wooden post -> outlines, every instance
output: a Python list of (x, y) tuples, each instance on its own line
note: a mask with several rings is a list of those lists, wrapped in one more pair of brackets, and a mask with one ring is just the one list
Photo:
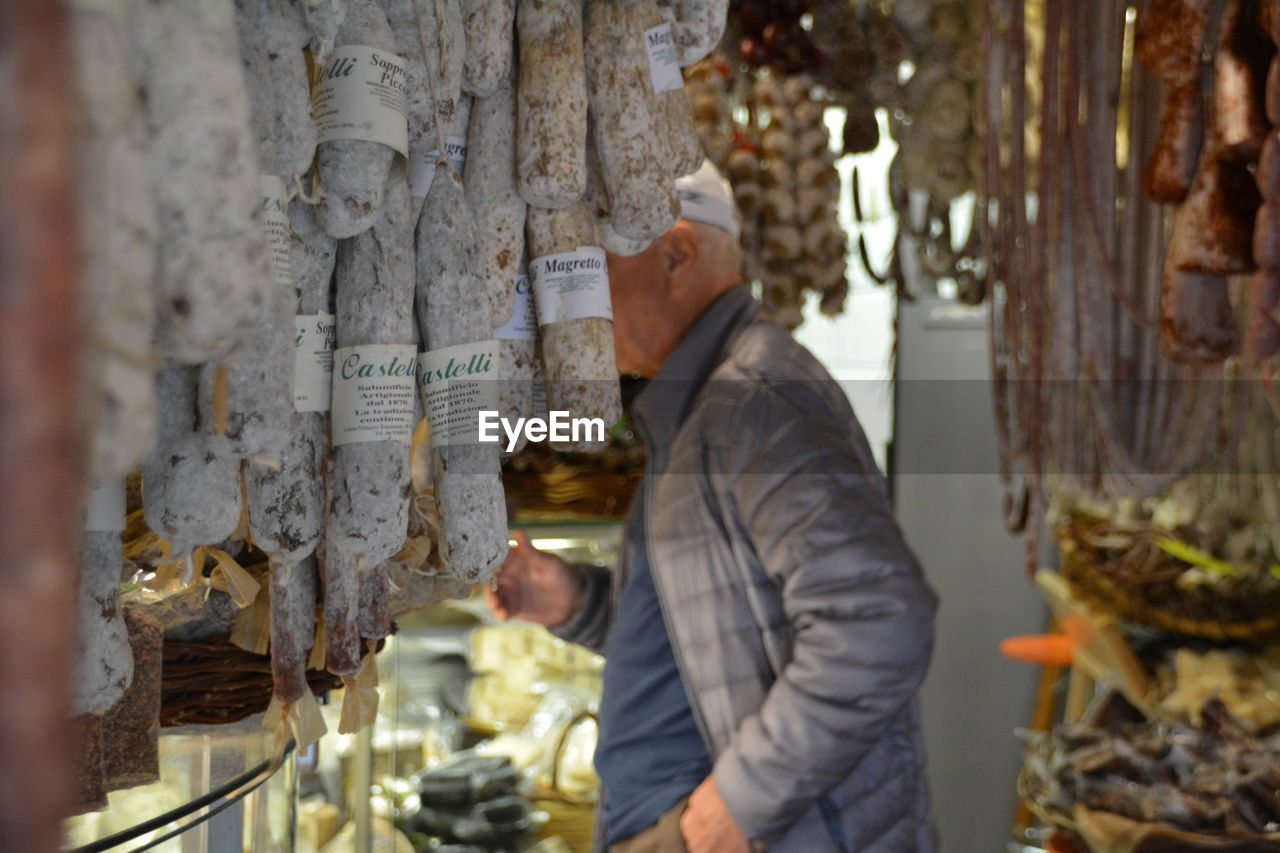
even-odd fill
[(75, 203), (75, 106), (65, 7), (56, 0), (3, 0), (0, 4), (0, 850), (51, 853), (59, 848), (59, 824), (68, 801), (70, 759), (66, 735), (75, 619), (82, 453), (77, 420), (79, 338), (77, 303)]

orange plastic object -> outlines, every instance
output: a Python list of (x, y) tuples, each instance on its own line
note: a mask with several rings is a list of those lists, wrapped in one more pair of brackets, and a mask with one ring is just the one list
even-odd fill
[(1087, 849), (1073, 837), (1059, 833), (1055, 833), (1047, 840), (1047, 846), (1049, 853), (1087, 853)]
[(1072, 643), (1065, 634), (1040, 634), (1010, 637), (1000, 642), (999, 650), (1006, 657), (1013, 660), (1045, 666), (1069, 667), (1072, 663)]

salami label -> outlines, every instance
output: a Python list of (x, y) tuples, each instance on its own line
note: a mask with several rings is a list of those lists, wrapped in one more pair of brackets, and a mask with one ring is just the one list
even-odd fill
[(478, 424), (480, 411), (496, 411), (499, 406), (499, 361), (497, 340), (490, 339), (422, 353), (418, 357), (418, 385), (423, 407), (430, 427), (431, 441), (434, 447), (478, 443)]
[(333, 356), (336, 334), (336, 317), (331, 314), (322, 312), (310, 315), (295, 315), (294, 409), (298, 412), (325, 412), (330, 409), (332, 390)]
[(532, 340), (537, 338), (538, 323), (536, 309), (529, 275), (521, 274), (516, 276), (514, 305), (512, 315), (506, 323), (494, 332), (495, 338), (509, 340)]
[[(415, 152), (409, 166), (409, 181), (410, 193), (413, 198), (426, 198), (434, 178), (439, 151), (434, 148), (426, 152)], [(446, 142), (447, 155), (455, 171), (461, 176), (465, 164), (467, 149), (467, 140), (456, 137), (447, 137)]]
[(261, 175), (259, 180), (262, 226), (269, 251), (269, 259), (274, 281), (278, 286), (293, 288), (295, 283), (291, 257), (291, 233), (287, 210), (288, 195), (283, 181), (275, 175)]
[(535, 361), (532, 379), (532, 406), (531, 411), (534, 417), (546, 418), (549, 413), (547, 386), (540, 364)]
[(390, 440), (410, 442), (414, 426), (414, 395), (416, 380), (415, 346), (393, 344), (346, 347), (335, 351), (332, 389), (332, 442), (334, 446), (352, 443)]
[(670, 24), (664, 23), (643, 32), (649, 64), (652, 85), (655, 93), (661, 94), (665, 92), (683, 88), (684, 84), (678, 61)]
[(126, 524), (126, 496), (125, 479), (119, 478), (108, 482), (95, 484), (90, 488), (86, 503), (84, 530), (88, 532), (115, 532), (124, 531)]
[(534, 260), (530, 266), (538, 323), (542, 326), (574, 319), (597, 318), (612, 320), (612, 313), (605, 254), (603, 249), (596, 247), (580, 247), (575, 251), (545, 256)]
[(388, 146), (408, 158), (407, 91), (407, 74), (404, 60), (384, 50), (360, 45), (347, 45), (335, 48), (327, 65), (321, 72), (313, 93), (313, 110), (320, 142), (344, 139), (377, 142)]

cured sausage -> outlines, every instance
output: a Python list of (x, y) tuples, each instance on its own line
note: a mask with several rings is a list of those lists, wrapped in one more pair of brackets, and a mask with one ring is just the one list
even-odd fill
[(310, 38), (310, 46), (317, 65), (323, 65), (328, 59), (333, 49), (335, 40), (347, 13), (348, 0), (300, 0)]
[(1226, 279), (1220, 276), (1181, 271), (1166, 265), (1161, 301), (1162, 311), (1161, 341), (1164, 352), (1171, 358), (1182, 361), (1220, 361), (1234, 354), (1239, 348), (1238, 330), (1234, 316)]
[[(317, 150), (317, 172), (324, 194), (317, 213), (327, 232), (338, 238), (350, 238), (367, 231), (379, 218), (396, 152), (390, 145), (364, 139), (332, 139), (319, 143)], [(336, 47), (363, 46), (395, 53), (395, 39), (386, 17), (375, 0), (351, 0), (336, 40)]]
[(513, 51), (513, 29), (515, 17), (515, 0), (463, 0), (462, 9), (465, 38), (465, 55), (462, 84), (463, 90), (477, 97), (485, 97), (493, 93), (510, 75)]
[[(475, 273), (476, 226), (459, 178), (450, 168), (437, 173), (418, 225), (417, 292), (415, 301), (427, 359), (433, 351), (492, 341), (495, 326), (489, 297), (483, 293)], [(501, 483), (498, 445), (477, 443), (468, 435), (442, 440), (442, 424), (433, 421), (434, 479), (444, 532), (444, 561), (454, 576), (471, 581), (486, 579), (501, 562), (507, 551), (506, 505)], [(492, 375), (480, 383), (498, 378)]]
[(1221, 22), (1218, 46), (1213, 59), (1213, 127), (1220, 156), (1232, 162), (1245, 164), (1256, 160), (1268, 127), (1265, 111), (1265, 83), (1269, 64), (1276, 49), (1259, 29), (1254, 13), (1255, 4), (1241, 0), (1228, 0)]
[(497, 326), (511, 317), (515, 298), (514, 286), (524, 254), (524, 230), (527, 206), (515, 188), (515, 144), (516, 100), (512, 81), (506, 79), (491, 96), (477, 100), (473, 106), (467, 135), (469, 142), (464, 184), (465, 201), (474, 218), (477, 253), (475, 260), (480, 292), (488, 299), (491, 318)]
[(609, 200), (611, 223), (620, 236), (637, 240), (653, 240), (673, 227), (681, 212), (668, 159), (668, 147), (662, 135), (653, 132), (659, 125), (644, 39), (645, 25), (653, 23), (657, 13), (651, 4), (625, 5), (606, 0), (588, 0), (585, 11), (584, 38), (592, 133)]
[(159, 270), (158, 337), (162, 354), (184, 363), (196, 364), (227, 355), (246, 341), (265, 307), (269, 281), (266, 276), (266, 248), (255, 214), (258, 204), (258, 167), (243, 71), (239, 59), (232, 4), (192, 0), (128, 0), (130, 27), (141, 73), (150, 150), (148, 159), (162, 245)]
[(270, 594), (271, 640), (270, 647), (274, 694), (282, 703), (291, 704), (302, 698), (309, 689), (306, 676), (308, 656), (315, 636), (315, 617), (318, 583), (315, 557), (309, 556), (296, 563), (273, 559), (270, 568)]
[[(338, 255), (335, 293), (338, 349), (369, 345), (398, 345), (410, 350), (413, 333), (413, 229), (408, 188), (403, 181), (390, 188), (382, 216), (369, 232), (342, 243)], [(337, 434), (339, 401), (335, 393), (334, 442), (326, 535), (339, 550), (367, 567), (380, 564), (401, 549), (406, 535), (410, 493), (409, 436), (341, 443)], [(343, 366), (335, 363), (335, 380)], [(407, 403), (412, 404), (412, 389), (410, 385)]]
[(104, 713), (119, 700), (133, 678), (133, 663), (120, 598), (123, 562), (121, 532), (124, 525), (123, 483), (118, 481), (102, 488), (120, 490), (118, 523), (102, 523), (90, 506), (82, 541), (79, 592), (79, 616), (77, 622), (77, 661), (73, 687), (72, 711), (74, 715)]
[(516, 21), (519, 57), (517, 72), (518, 119), (517, 130), (517, 189), (529, 205), (561, 210), (578, 202), (587, 191), (586, 157), (588, 114), (581, 0), (519, 0)]
[(1160, 125), (1155, 147), (1142, 177), (1143, 190), (1152, 200), (1164, 204), (1178, 203), (1185, 199), (1193, 181), (1204, 133), (1203, 102), (1199, 80), (1194, 80), (1169, 91), (1163, 104)]
[(91, 328), (84, 371), (92, 429), (88, 471), (92, 480), (113, 480), (139, 465), (155, 441), (155, 404), (153, 339), (156, 293), (154, 285), (158, 225), (148, 179), (145, 131), (137, 79), (132, 72), (123, 3), (78, 2), (72, 5), (71, 28), (76, 56), (77, 85), (81, 96), (81, 144), (77, 185), (80, 191), (80, 231), (85, 319)]
[(142, 467), (144, 517), (149, 527), (172, 545), (174, 556), (189, 553), (193, 548), (220, 542), (236, 531), (241, 515), (240, 462), (231, 452), (227, 439), (201, 428), (195, 417), (199, 369), (169, 362), (157, 375), (157, 395), (159, 403), (158, 438), (156, 446)]
[[(575, 417), (601, 418), (608, 425), (614, 424), (621, 414), (611, 319), (598, 316), (554, 318), (541, 309), (543, 302), (538, 300), (542, 372), (546, 382), (547, 404), (550, 409), (574, 412)], [(554, 211), (531, 207), (528, 214), (526, 230), (535, 288), (541, 287), (538, 277), (539, 260), (597, 246), (591, 208), (584, 202), (568, 210)], [(603, 443), (585, 442), (576, 449), (600, 449)], [(603, 287), (607, 304), (607, 272)]]
[(719, 43), (724, 33), (730, 0), (676, 0), (676, 20), (673, 26), (673, 34), (679, 53), (680, 65), (687, 67), (709, 56)]
[[(656, 94), (658, 112), (667, 137), (672, 175), (677, 178), (696, 171), (706, 157), (695, 128), (692, 103), (681, 77), (681, 85)], [(671, 26), (672, 34), (678, 26), (673, 7), (660, 6), (661, 21)], [(678, 67), (672, 70), (674, 75), (679, 75)], [(647, 31), (645, 37), (650, 38)]]

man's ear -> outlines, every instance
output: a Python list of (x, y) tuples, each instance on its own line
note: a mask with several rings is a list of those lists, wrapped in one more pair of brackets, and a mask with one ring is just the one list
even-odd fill
[(686, 289), (691, 283), (697, 267), (699, 247), (696, 232), (688, 222), (680, 221), (665, 235), (663, 258), (669, 286), (675, 289)]

